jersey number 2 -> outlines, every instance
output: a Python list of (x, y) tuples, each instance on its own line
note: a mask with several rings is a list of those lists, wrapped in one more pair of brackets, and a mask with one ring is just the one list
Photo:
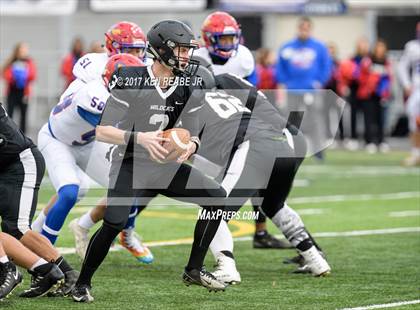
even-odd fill
[(169, 121), (169, 116), (165, 114), (154, 114), (150, 117), (149, 122), (149, 124), (154, 125), (158, 125), (156, 124), (160, 123), (158, 130), (163, 130), (168, 125)]

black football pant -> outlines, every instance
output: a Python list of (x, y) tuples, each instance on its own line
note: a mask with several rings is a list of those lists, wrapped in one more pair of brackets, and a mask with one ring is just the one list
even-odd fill
[(30, 229), (33, 217), (36, 210), (39, 189), (45, 170), (45, 164), (44, 159), (37, 147), (26, 149), (19, 153), (16, 161), (4, 167), (0, 165), (0, 209), (1, 225), (2, 231), (7, 233), (19, 239)]
[(365, 127), (365, 136), (364, 134), (366, 144), (374, 143), (378, 145), (384, 141), (384, 110), (381, 103), (381, 99), (377, 96), (373, 96), (367, 100), (363, 102), (364, 119)]
[(7, 110), (10, 117), (13, 118), (13, 116), (15, 108), (18, 108), (20, 111), (20, 128), (25, 134), (26, 130), (27, 109), (28, 105), (27, 99), (24, 95), (24, 91), (22, 90), (12, 89), (14, 90), (11, 90), (7, 97)]
[[(123, 161), (122, 166), (113, 163), (110, 174), (110, 189), (108, 190), (107, 207), (102, 225), (90, 240), (79, 278), (78, 284), (90, 284), (93, 274), (105, 258), (113, 241), (120, 231), (125, 227), (134, 198), (141, 198), (144, 193), (150, 193), (161, 194), (182, 201), (196, 203), (210, 212), (215, 212), (219, 208), (223, 208), (226, 192), (219, 184), (203, 175), (196, 169), (185, 164), (167, 164), (163, 165), (150, 162), (133, 164), (132, 159)], [(207, 251), (220, 223), (221, 217), (216, 219), (198, 219), (194, 231), (194, 239), (187, 269), (201, 269)]]

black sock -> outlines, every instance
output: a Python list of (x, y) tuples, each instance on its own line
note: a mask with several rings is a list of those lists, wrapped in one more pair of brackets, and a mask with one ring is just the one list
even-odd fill
[(234, 259), (233, 253), (229, 251), (225, 250), (221, 251), (221, 253), (222, 253), (226, 256), (231, 258)]
[(309, 239), (306, 239), (299, 243), (296, 247), (297, 249), (301, 251), (305, 251), (312, 247), (314, 245), (311, 240), (311, 239), (307, 238)]
[(60, 269), (63, 273), (65, 273), (69, 271), (73, 270), (73, 269), (68, 263), (61, 255), (55, 262), (55, 263)]
[[(201, 269), (209, 246), (214, 237), (219, 226), (221, 220), (221, 216), (217, 219), (211, 219), (205, 220), (199, 219), (196, 224), (194, 232), (194, 240), (189, 260), (186, 269), (188, 271), (192, 269)], [(217, 211), (217, 208), (207, 208), (208, 212), (213, 212)]]
[(317, 251), (321, 251), (322, 253), (322, 250), (320, 246), (319, 246), (311, 235), (306, 229), (305, 227), (305, 230), (314, 246), (319, 250)]
[(35, 268), (34, 267), (34, 272), (38, 273), (42, 275), (44, 275), (50, 271), (53, 266), (53, 263), (45, 263), (47, 264), (43, 264)]
[(83, 263), (79, 277), (77, 281), (77, 285), (85, 284), (90, 286), (93, 275), (97, 268), (98, 268), (105, 258), (113, 241), (120, 231), (104, 223), (95, 233), (90, 240), (87, 251), (86, 256)]

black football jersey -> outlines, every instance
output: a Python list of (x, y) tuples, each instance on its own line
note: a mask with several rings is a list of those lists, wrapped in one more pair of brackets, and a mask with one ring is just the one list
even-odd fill
[(28, 148), (36, 147), (35, 146), (31, 139), (25, 136), (19, 128), (7, 114), (4, 108), (0, 102), (0, 170), (4, 167), (15, 161), (19, 159), (19, 153)]
[(216, 76), (217, 91), (206, 92), (205, 97), (205, 103), (196, 112), (199, 123), (202, 130), (200, 135), (201, 145), (198, 154), (222, 166), (226, 165), (230, 155), (236, 148), (240, 144), (244, 141), (269, 134), (276, 134), (281, 135), (286, 125), (286, 120), (282, 118), (279, 112), (265, 97), (261, 92), (259, 92), (247, 82), (233, 75), (226, 74)]
[[(111, 91), (111, 95), (108, 100), (101, 121), (100, 125), (112, 125), (124, 130), (132, 131), (145, 132), (170, 129), (178, 125), (189, 130), (192, 136), (197, 136), (198, 132), (197, 121), (187, 113), (183, 113), (184, 109), (192, 109), (197, 105), (201, 104), (202, 98), (196, 96), (194, 90), (200, 87), (200, 83), (195, 81), (193, 77), (188, 80), (184, 80), (181, 78), (175, 78), (166, 90), (162, 90), (159, 86), (158, 80), (153, 75), (152, 69), (149, 65), (148, 67), (123, 67), (118, 69), (113, 75), (109, 84)], [(126, 146), (119, 146), (119, 152), (113, 152), (113, 154), (126, 154), (126, 157), (134, 154), (140, 157), (145, 157), (146, 152), (141, 146), (136, 146), (135, 153), (131, 144), (125, 151)], [(197, 94), (202, 93), (198, 90)]]

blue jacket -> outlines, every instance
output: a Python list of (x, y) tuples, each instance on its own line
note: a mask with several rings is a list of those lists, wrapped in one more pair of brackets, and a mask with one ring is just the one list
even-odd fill
[(311, 89), (323, 87), (330, 78), (332, 65), (332, 60), (325, 45), (319, 41), (312, 38), (307, 39), (309, 40), (303, 41), (298, 39), (294, 39), (285, 44), (279, 51), (276, 72), (276, 79), (277, 83), (286, 85), (287, 89)]

